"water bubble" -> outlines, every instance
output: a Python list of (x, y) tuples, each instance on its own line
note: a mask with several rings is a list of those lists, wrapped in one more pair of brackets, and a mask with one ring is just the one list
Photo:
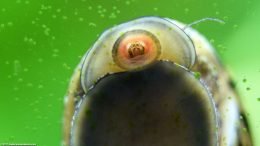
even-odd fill
[(23, 78), (19, 78), (17, 81), (21, 83), (23, 82)]
[(228, 21), (229, 19), (229, 17), (228, 16), (224, 16), (223, 19), (224, 21)]
[(25, 40), (23, 41), (29, 44), (36, 45), (36, 41), (32, 38), (25, 36), (23, 40)]
[(38, 58), (38, 60), (37, 61), (41, 63), (43, 62), (43, 59), (42, 58)]
[(29, 69), (28, 68), (24, 68), (23, 70), (24, 72), (28, 72)]
[(28, 41), (28, 37), (26, 37), (28, 36), (24, 37), (24, 41), (27, 42)]
[(213, 44), (215, 43), (215, 40), (214, 39), (210, 39), (210, 43)]
[(103, 14), (104, 13), (107, 12), (107, 9), (103, 8), (105, 9), (102, 9)]
[(21, 69), (21, 64), (19, 60), (14, 60), (13, 65), (14, 63), (14, 75), (18, 75), (20, 73)]
[(55, 10), (57, 11), (56, 12), (60, 13), (61, 11), (61, 9), (59, 8)]
[(30, 128), (27, 124), (24, 128), (24, 129), (28, 130)]
[(39, 15), (42, 15), (43, 13), (40, 9), (38, 12)]
[(106, 16), (103, 14), (101, 14), (100, 17), (104, 18)]
[(38, 86), (38, 89), (42, 89), (43, 87), (42, 83), (41, 85), (40, 83)]
[(14, 91), (18, 91), (19, 89), (20, 88), (16, 86), (14, 87), (13, 88)]
[(43, 10), (47, 10), (49, 8), (43, 4), (41, 6), (42, 11)]
[(8, 75), (7, 78), (10, 79), (12, 78), (12, 75)]
[(38, 129), (37, 127), (33, 127), (32, 130), (33, 131), (35, 132), (39, 130)]
[(15, 97), (14, 99), (15, 101), (19, 101), (21, 99), (19, 97)]
[(101, 14), (104, 12), (102, 10), (98, 10), (98, 13)]
[(56, 18), (58, 17), (54, 14), (53, 13), (52, 18)]
[(26, 84), (27, 87), (32, 87), (33, 85), (33, 84), (29, 82), (29, 83)]
[(13, 22), (9, 22), (8, 21), (7, 26), (13, 26)]
[(56, 99), (59, 101), (63, 101), (63, 99), (64, 98), (60, 97)]
[(78, 11), (76, 11), (75, 10), (74, 15), (78, 15)]
[(36, 45), (36, 41), (35, 41), (31, 38), (30, 37), (29, 42), (30, 44), (35, 45)]
[(98, 26), (94, 23), (93, 22), (89, 22), (89, 26), (95, 27)]
[(130, 1), (126, 0), (128, 1), (125, 1), (126, 6), (127, 5), (130, 5)]
[(81, 22), (85, 20), (84, 19), (83, 17), (79, 17), (79, 21)]
[(190, 9), (189, 8), (185, 8), (184, 11), (186, 14), (189, 13)]
[(16, 3), (19, 4), (21, 3), (21, 0), (16, 0)]
[(34, 106), (34, 103), (32, 102), (28, 104), (30, 105), (28, 106)]
[(52, 125), (49, 121), (47, 124), (47, 127), (50, 127)]
[(112, 9), (117, 10), (117, 7), (115, 6), (113, 6)]
[(0, 23), (0, 27), (3, 28), (5, 27), (5, 24), (3, 22), (1, 25)]
[(225, 53), (225, 52), (227, 49), (227, 47), (221, 44), (217, 45), (217, 46), (219, 49), (221, 54)]
[(68, 17), (64, 15), (63, 17), (62, 15), (62, 19), (66, 20), (67, 18), (68, 20)]
[(47, 37), (48, 36), (50, 35), (49, 31), (50, 33), (50, 28), (46, 28), (44, 29), (44, 33)]
[(102, 8), (102, 5), (98, 5), (97, 8), (100, 9)]
[(116, 12), (118, 15), (121, 11), (120, 10), (116, 10)]
[(158, 11), (158, 8), (156, 7), (153, 8), (154, 11)]
[(113, 19), (117, 17), (115, 13), (113, 11), (109, 16), (109, 18)]
[(4, 8), (1, 9), (2, 12), (6, 12), (6, 9)]
[(29, 4), (31, 2), (27, 0), (25, 2), (25, 4)]
[(234, 27), (232, 28), (237, 29), (238, 27), (238, 25), (236, 24), (232, 26)]
[(39, 109), (38, 108), (34, 108), (33, 111), (35, 112), (39, 112)]
[(64, 63), (63, 62), (63, 67), (67, 69), (67, 70), (71, 70), (71, 68), (68, 64)]
[(92, 6), (88, 6), (88, 10), (92, 10), (94, 8)]
[(41, 19), (37, 17), (36, 16), (35, 20), (38, 21)]
[(53, 53), (52, 56), (54, 58), (58, 57), (59, 55), (55, 53)]

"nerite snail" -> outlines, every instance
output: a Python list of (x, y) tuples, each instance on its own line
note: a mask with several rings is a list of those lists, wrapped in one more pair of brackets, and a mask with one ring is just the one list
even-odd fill
[[(88, 51), (72, 77), (65, 103), (64, 130), (64, 145), (77, 146), (195, 146), (244, 146), (252, 145), (250, 137), (247, 131), (241, 130), (247, 128), (246, 118), (240, 118), (243, 114), (238, 101), (238, 96), (230, 84), (230, 79), (227, 73), (219, 62), (214, 50), (207, 40), (200, 34), (192, 28), (183, 29), (185, 25), (170, 19), (155, 17), (143, 17), (114, 27), (104, 32), (92, 47)], [(199, 78), (196, 72), (200, 72), (201, 76)]]

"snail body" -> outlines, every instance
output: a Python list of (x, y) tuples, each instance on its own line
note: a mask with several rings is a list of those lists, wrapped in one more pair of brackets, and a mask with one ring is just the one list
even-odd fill
[(240, 146), (252, 145), (245, 117), (243, 117), (243, 111), (239, 103), (239, 96), (230, 84), (231, 80), (227, 72), (219, 60), (213, 48), (207, 40), (195, 30), (191, 28), (184, 29), (185, 25), (175, 20), (157, 17), (144, 17), (118, 25), (105, 31), (88, 51), (76, 69), (71, 81), (65, 101), (65, 106), (63, 140), (65, 146), (115, 146), (119, 145), (130, 146), (170, 146), (174, 145), (187, 146)]

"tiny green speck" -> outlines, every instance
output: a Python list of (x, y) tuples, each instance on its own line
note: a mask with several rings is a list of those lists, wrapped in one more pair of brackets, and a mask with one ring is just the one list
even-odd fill
[(199, 72), (194, 72), (194, 76), (196, 79), (200, 79), (201, 75), (201, 73)]

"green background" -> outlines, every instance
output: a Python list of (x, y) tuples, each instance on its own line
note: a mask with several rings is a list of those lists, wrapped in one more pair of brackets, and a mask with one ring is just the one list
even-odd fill
[(260, 89), (260, 58), (260, 1), (254, 0), (206, 0), (202, 1), (178, 0), (129, 0), (125, 1), (121, 0), (65, 0), (0, 0), (0, 143), (35, 143), (41, 146), (56, 146), (61, 145), (61, 133), (63, 106), (63, 97), (66, 92), (69, 80), (73, 72), (73, 70), (79, 62), (81, 57), (105, 29), (117, 24), (142, 16), (153, 15), (172, 18), (187, 23), (206, 17), (216, 17), (225, 20), (227, 24), (223, 25), (212, 22), (206, 22), (193, 26), (206, 36), (216, 48), (222, 60), (233, 76), (238, 89), (243, 97), (242, 102), (246, 108), (253, 136), (255, 142), (255, 146), (260, 146)]

